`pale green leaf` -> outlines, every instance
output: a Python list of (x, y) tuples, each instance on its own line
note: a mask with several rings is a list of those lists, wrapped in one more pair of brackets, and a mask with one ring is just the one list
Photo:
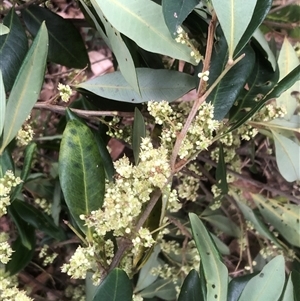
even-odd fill
[(288, 278), (288, 279), (284, 292), (283, 296), (281, 300), (282, 301), (289, 301), (294, 300), (294, 292), (293, 285), (291, 277), (291, 273)]
[(207, 230), (201, 221), (196, 214), (190, 212), (189, 216), (191, 224), (193, 236), (200, 256), (206, 282), (207, 294), (207, 300), (222, 301), (227, 301), (228, 272), (226, 267), (221, 261), (217, 250)]
[(132, 103), (140, 103), (152, 100), (159, 101), (163, 100), (170, 101), (174, 101), (195, 87), (194, 77), (184, 73), (172, 70), (143, 68), (136, 68), (141, 94), (142, 95), (137, 94), (124, 78), (122, 74), (118, 71), (99, 76), (78, 85), (77, 88), (86, 90), (95, 94), (109, 99)]
[(271, 130), (274, 139), (275, 145), (276, 159), (279, 170), (281, 174), (288, 182), (292, 182), (300, 179), (300, 145), (273, 130)]
[(256, 0), (249, 1), (239, 0), (228, 0), (224, 1), (216, 0), (212, 0), (212, 3), (225, 36), (226, 40), (228, 44), (229, 56), (229, 60), (232, 60), (234, 51), (239, 42), (246, 30), (251, 20), (256, 4)]
[(8, 34), (10, 30), (8, 27), (2, 24), (0, 24), (0, 36), (3, 35)]
[[(299, 60), (293, 47), (290, 43), (287, 38), (285, 38), (278, 58), (278, 65), (280, 73), (280, 80), (283, 78), (299, 65)], [(295, 84), (288, 89), (279, 97), (278, 97), (276, 101), (278, 106), (282, 106), (286, 108), (287, 112), (285, 117), (288, 121), (294, 113), (297, 106), (297, 101), (295, 97), (291, 96), (291, 94), (294, 90), (300, 92), (300, 83), (296, 82)]]
[(3, 129), (5, 117), (6, 106), (6, 102), (5, 89), (3, 81), (1, 69), (0, 72), (0, 138), (3, 130)]
[(176, 42), (171, 36), (165, 23), (162, 11), (161, 6), (149, 0), (95, 0), (99, 5), (105, 16), (108, 20), (117, 30), (131, 39), (142, 48), (151, 52), (167, 55), (171, 57), (189, 62), (195, 65), (196, 63), (190, 54), (191, 50), (187, 45)]
[(253, 35), (253, 36), (257, 42), (258, 42), (265, 52), (270, 63), (272, 67), (273, 71), (275, 71), (277, 66), (276, 60), (274, 55), (264, 35), (259, 28), (257, 28)]
[(90, 0), (94, 8), (102, 22), (105, 28), (105, 31), (110, 43), (112, 52), (115, 54), (118, 63), (122, 74), (125, 79), (137, 93), (140, 93), (137, 76), (136, 71), (132, 57), (126, 45), (123, 40), (119, 31), (111, 25), (111, 24), (104, 16), (96, 0)]
[(30, 113), (39, 95), (42, 84), (44, 80), (45, 64), (46, 64), (48, 44), (48, 33), (45, 24), (43, 23), (26, 56), (21, 67), (11, 92), (7, 103), (3, 133), (3, 138), (2, 145), (0, 149), (0, 155), (4, 149), (16, 135)]
[(146, 135), (146, 131), (145, 122), (142, 114), (138, 108), (135, 108), (134, 117), (133, 129), (132, 136), (132, 147), (134, 155), (135, 164), (138, 165), (139, 160), (140, 148), (142, 140)]
[(241, 295), (238, 301), (271, 301), (278, 300), (282, 292), (284, 286), (285, 278), (285, 269), (284, 258), (281, 254), (269, 262), (258, 275), (254, 277), (248, 282)]
[(300, 247), (300, 206), (293, 204), (283, 204), (274, 199), (265, 199), (262, 195), (253, 194), (252, 197), (264, 219), (269, 223), (289, 242), (295, 246)]
[(243, 214), (246, 220), (252, 222), (254, 229), (259, 232), (258, 233), (264, 237), (269, 239), (270, 240), (279, 248), (281, 248), (281, 246), (278, 242), (276, 238), (273, 234), (261, 220), (254, 212), (253, 210), (241, 201), (239, 197), (234, 191), (230, 191), (230, 195), (232, 195), (237, 204), (237, 205)]
[(300, 116), (298, 115), (295, 115), (291, 116), (290, 120), (288, 120), (281, 118), (272, 119), (271, 121), (265, 122), (264, 121), (264, 126), (271, 128), (275, 128), (292, 131), (300, 133)]

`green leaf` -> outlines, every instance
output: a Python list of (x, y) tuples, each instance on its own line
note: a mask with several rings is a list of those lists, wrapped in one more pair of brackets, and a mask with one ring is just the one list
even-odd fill
[(219, 143), (219, 153), (218, 164), (216, 170), (216, 179), (218, 188), (221, 189), (222, 193), (222, 195), (226, 195), (228, 192), (227, 174), (226, 165), (224, 159), (224, 154), (223, 147), (222, 143)]
[(142, 140), (146, 135), (146, 131), (145, 122), (143, 116), (138, 108), (135, 108), (134, 117), (133, 127), (132, 140), (132, 145), (134, 156), (136, 166), (137, 164), (138, 166), (139, 159), (140, 147)]
[(10, 91), (13, 85), (23, 61), (25, 57), (28, 50), (28, 42), (26, 34), (24, 29), (21, 23), (19, 18), (13, 9), (11, 9), (8, 14), (4, 17), (3, 21), (3, 25), (7, 26), (10, 30), (8, 34), (0, 36), (0, 68), (2, 72), (4, 84), (6, 92)]
[(278, 81), (279, 75), (278, 67), (275, 72), (274, 72), (266, 58), (264, 56), (262, 52), (256, 49), (256, 60), (253, 67), (252, 71), (247, 80), (247, 90), (244, 88), (242, 93), (239, 96), (237, 100), (238, 106), (233, 106), (230, 112), (230, 120), (233, 121), (241, 119), (245, 116), (246, 112), (250, 110), (257, 105), (257, 102), (261, 100), (266, 94), (270, 92)]
[(283, 296), (282, 297), (281, 301), (288, 301), (295, 300), (294, 297), (294, 289), (292, 281), (291, 273), (288, 278), (288, 280), (285, 287)]
[[(72, 120), (67, 123), (61, 143), (59, 157), (59, 175), (61, 187), (68, 207), (75, 221), (80, 227), (82, 231), (87, 232), (83, 222), (80, 218), (80, 214), (89, 215), (93, 210), (97, 210), (102, 207), (105, 189), (105, 174), (102, 162), (97, 145), (94, 139), (93, 134), (89, 128), (81, 122), (77, 120)], [(92, 235), (89, 231), (87, 235)]]
[(299, 143), (297, 143), (275, 131), (276, 130), (271, 130), (274, 140), (275, 144), (276, 160), (280, 173), (284, 177), (286, 181), (291, 182), (295, 181), (300, 180), (300, 147)]
[[(255, 7), (257, 2), (256, 0), (250, 1), (238, 0), (222, 1), (216, 0), (212, 0), (212, 3), (225, 36), (228, 45), (229, 53), (229, 60), (232, 60), (234, 52), (238, 44), (245, 32), (254, 14)], [(254, 19), (258, 24), (255, 28), (255, 30), (261, 21)], [(249, 31), (248, 33), (249, 39), (253, 32)]]
[(294, 288), (294, 299), (295, 297), (294, 301), (299, 301), (300, 299), (300, 285), (299, 287), (300, 279), (300, 274), (297, 270), (293, 270), (291, 273), (291, 276)]
[(52, 62), (66, 66), (80, 69), (85, 67), (89, 64), (89, 60), (85, 46), (79, 32), (70, 20), (65, 19), (45, 8), (37, 5), (31, 5), (22, 11), (22, 16), (26, 26), (32, 35), (36, 36), (39, 29), (42, 23), (45, 22), (47, 26), (49, 37), (49, 42), (48, 59)]
[[(279, 54), (278, 61), (278, 65), (280, 73), (280, 80), (287, 75), (295, 68), (299, 65), (299, 60), (293, 47), (290, 43), (287, 38), (285, 38), (281, 49)], [(285, 119), (289, 120), (294, 113), (298, 105), (296, 98), (291, 96), (292, 91), (299, 91), (299, 84), (296, 83), (288, 89), (277, 98), (276, 102), (278, 106), (283, 106), (286, 108), (287, 112)]]
[(30, 143), (30, 144), (26, 146), (23, 165), (20, 177), (22, 181), (13, 191), (12, 195), (11, 196), (11, 201), (13, 201), (18, 195), (21, 191), (23, 187), (23, 186), (26, 181), (31, 169), (32, 163), (36, 149), (36, 147), (37, 147), (35, 143)]
[[(239, 93), (243, 89), (255, 63), (255, 56), (252, 47), (248, 46), (244, 48), (245, 57), (233, 67), (229, 71), (222, 79), (218, 85), (213, 89), (212, 93), (208, 96), (207, 101), (213, 103), (214, 107), (214, 118), (221, 121), (226, 115), (238, 97)], [(218, 77), (224, 69), (228, 60), (228, 53), (225, 39), (220, 29), (218, 29), (217, 33), (219, 40), (214, 46), (212, 57), (208, 84), (211, 85)]]
[(172, 36), (176, 37), (177, 33), (177, 29), (183, 22), (195, 7), (199, 4), (199, 0), (179, 0), (175, 1), (171, 0), (163, 0), (162, 3), (162, 9), (165, 22)]
[(220, 214), (213, 214), (209, 216), (201, 216), (201, 218), (207, 221), (211, 224), (216, 227), (221, 231), (226, 234), (230, 236), (237, 237), (237, 238), (241, 236), (241, 232), (240, 229), (232, 220), (225, 216)]
[(104, 16), (98, 4), (95, 0), (91, 0), (91, 2), (103, 24), (105, 28), (105, 31), (110, 43), (111, 49), (114, 54), (115, 55), (122, 74), (125, 79), (134, 90), (135, 92), (140, 93), (137, 75), (133, 60), (131, 55), (128, 49), (121, 36), (120, 32), (113, 27), (110, 23)]
[(230, 255), (230, 250), (228, 246), (220, 239), (217, 236), (210, 232), (210, 234), (219, 252), (223, 255)]
[(196, 64), (195, 60), (190, 56), (190, 48), (186, 45), (176, 42), (171, 36), (164, 20), (161, 7), (157, 4), (151, 1), (145, 0), (139, 0), (138, 5), (136, 0), (95, 0), (99, 5), (105, 16), (108, 20), (117, 30), (131, 39), (142, 48), (151, 52), (167, 55), (174, 58)]
[(33, 42), (31, 47), (26, 56), (21, 67), (13, 87), (8, 100), (6, 110), (6, 115), (3, 133), (3, 138), (2, 145), (0, 149), (0, 155), (4, 149), (16, 135), (30, 113), (39, 95), (42, 84), (43, 84), (46, 60), (47, 56), (48, 38), (47, 30), (45, 24), (43, 23), (39, 32)]
[(176, 297), (176, 291), (174, 283), (168, 279), (159, 279), (140, 292), (139, 295), (144, 298), (150, 298), (157, 297), (164, 300), (169, 301), (173, 301)]
[(3, 130), (5, 116), (6, 106), (6, 100), (5, 89), (4, 85), (3, 80), (1, 69), (0, 70), (0, 138)]
[(11, 154), (9, 150), (7, 149), (6, 148), (2, 154), (0, 154), (0, 178), (2, 178), (5, 174), (7, 170), (10, 170), (14, 172), (14, 162), (13, 162)]
[(196, 214), (190, 212), (189, 216), (193, 235), (201, 260), (201, 263), (203, 270), (206, 282), (207, 293), (206, 300), (224, 301), (228, 300), (227, 299), (228, 271), (225, 265), (221, 261), (217, 250), (207, 230), (201, 221)]
[(0, 26), (0, 36), (3, 35), (5, 35), (9, 33), (10, 29), (6, 26), (1, 23)]
[(103, 280), (98, 288), (94, 297), (92, 301), (104, 301), (102, 300), (109, 301), (132, 301), (132, 286), (131, 282), (126, 273), (122, 270), (116, 268), (108, 274), (108, 276)]
[(27, 224), (26, 228), (23, 229), (26, 234), (28, 242), (30, 243), (30, 248), (25, 247), (22, 242), (22, 240), (20, 236), (14, 241), (12, 245), (13, 253), (11, 259), (6, 266), (6, 270), (10, 275), (14, 275), (21, 271), (24, 267), (25, 268), (32, 259), (35, 252), (35, 246), (36, 242), (35, 231), (33, 227)]
[(280, 296), (284, 286), (285, 278), (285, 267), (283, 255), (279, 255), (269, 262), (263, 269), (259, 274), (254, 277), (248, 282), (241, 295), (238, 301), (255, 301), (259, 300), (270, 301), (278, 300)]
[(300, 247), (300, 239), (299, 241), (300, 233), (300, 229), (299, 225), (300, 223), (299, 219), (300, 213), (300, 208), (298, 205), (290, 204), (281, 204), (280, 202), (270, 198), (266, 199), (260, 195), (253, 194), (252, 197), (264, 219), (269, 223), (290, 243), (295, 246)]
[(131, 86), (127, 82), (119, 71), (103, 75), (87, 81), (78, 85), (77, 88), (80, 92), (81, 89), (86, 90), (100, 96), (110, 99), (132, 103), (140, 103), (152, 100), (159, 101), (163, 100), (170, 101), (174, 101), (195, 87), (194, 77), (177, 71), (169, 70), (160, 70), (145, 68), (137, 68), (137, 74), (141, 92), (141, 96), (137, 94)]
[(230, 282), (228, 286), (228, 297), (227, 301), (238, 301), (239, 298), (243, 290), (249, 281), (250, 280), (255, 276), (258, 274), (256, 273), (251, 273), (253, 274), (244, 275), (239, 277), (233, 278)]
[(185, 279), (182, 286), (179, 294), (178, 301), (202, 301), (206, 300), (203, 298), (200, 286), (200, 282), (199, 275), (197, 271), (193, 269), (189, 273)]
[[(234, 56), (235, 56), (241, 52), (244, 47), (250, 39), (255, 33), (262, 22), (263, 22), (269, 11), (272, 6), (272, 0), (258, 0), (260, 1), (256, 1), (256, 5), (255, 6), (254, 11), (251, 16), (251, 20), (246, 30), (238, 44), (234, 52)], [(267, 43), (265, 38), (263, 36), (263, 38), (266, 44)]]
[(232, 131), (236, 129), (246, 122), (249, 119), (258, 111), (262, 108), (267, 101), (274, 98), (278, 98), (282, 93), (288, 89), (298, 80), (300, 80), (300, 65), (294, 69), (278, 83), (270, 93), (264, 96), (264, 98), (259, 102), (246, 114), (233, 125), (228, 132)]
[(245, 219), (251, 222), (256, 230), (257, 230), (259, 234), (273, 242), (277, 247), (281, 249), (282, 248), (277, 239), (274, 235), (262, 221), (252, 209), (242, 202), (236, 193), (232, 191), (230, 191), (230, 193), (236, 201), (237, 205), (243, 214)]
[(161, 249), (159, 245), (156, 245), (153, 249), (152, 253), (146, 263), (144, 264), (139, 273), (139, 277), (137, 283), (135, 287), (134, 293), (138, 292), (144, 289), (153, 283), (158, 277), (158, 275), (152, 275), (150, 271), (154, 268), (158, 268), (160, 265), (160, 261), (159, 263), (158, 256), (159, 254)]
[(24, 247), (25, 247), (29, 250), (31, 250), (33, 246), (32, 244), (31, 237), (28, 237), (28, 229), (32, 227), (31, 225), (30, 225), (25, 221), (21, 218), (16, 210), (13, 205), (12, 205), (8, 207), (8, 212), (10, 217), (13, 221), (18, 231), (19, 237)]
[(46, 214), (25, 202), (20, 200), (16, 199), (11, 205), (23, 220), (37, 229), (43, 232), (57, 240), (61, 241), (64, 237), (64, 234), (60, 228), (56, 226), (51, 218)]

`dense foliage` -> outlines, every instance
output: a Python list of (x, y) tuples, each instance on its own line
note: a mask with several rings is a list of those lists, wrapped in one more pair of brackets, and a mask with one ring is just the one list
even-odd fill
[[(7, 1), (1, 3), (0, 47), (0, 301), (16, 300), (157, 301), (161, 300), (200, 301), (299, 300), (300, 264), (300, 199), (300, 157), (299, 20), (300, 6), (295, 1), (191, 0), (143, 0)], [(95, 66), (104, 66), (105, 61), (108, 67), (100, 72)]]

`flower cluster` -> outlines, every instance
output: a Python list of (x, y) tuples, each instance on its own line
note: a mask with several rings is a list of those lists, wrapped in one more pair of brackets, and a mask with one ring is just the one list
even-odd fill
[(65, 85), (60, 83), (58, 85), (58, 90), (62, 101), (67, 103), (69, 100), (72, 94), (72, 90), (69, 85)]
[[(200, 151), (208, 148), (212, 142), (214, 131), (219, 128), (220, 124), (217, 120), (214, 120), (214, 109), (212, 104), (207, 103), (203, 103), (199, 109), (199, 111), (192, 123), (185, 138), (179, 151), (179, 157), (182, 159), (192, 157)], [(161, 144), (167, 149), (172, 150), (172, 148), (178, 133), (182, 130), (186, 117), (191, 107), (191, 103), (181, 103), (175, 111), (165, 100), (160, 102), (148, 102), (148, 112), (154, 117), (156, 122), (164, 125), (161, 135)]]
[(177, 31), (177, 36), (174, 40), (178, 43), (189, 45), (187, 46), (191, 48), (190, 56), (194, 58), (196, 63), (198, 64), (203, 58), (199, 51), (191, 41), (188, 35), (181, 26), (178, 26)]
[(51, 204), (44, 198), (36, 198), (34, 201), (34, 203), (38, 205), (43, 211), (49, 215), (51, 215)]
[(39, 254), (39, 258), (43, 259), (43, 265), (46, 266), (50, 264), (55, 260), (58, 255), (59, 254), (55, 253), (50, 254), (51, 251), (48, 245), (44, 245), (42, 249), (40, 250)]
[(10, 277), (6, 275), (5, 276), (4, 270), (0, 270), (0, 300), (7, 301), (16, 301), (14, 300), (23, 301), (33, 301), (33, 299), (32, 299), (27, 296), (25, 291), (23, 291), (19, 290), (17, 286), (18, 284), (17, 277), (15, 276)]
[(203, 72), (198, 73), (198, 77), (201, 79), (203, 79), (203, 81), (207, 82), (209, 79), (209, 71), (208, 70), (206, 71), (202, 73)]
[(269, 121), (275, 118), (282, 118), (286, 115), (287, 111), (285, 107), (281, 106), (277, 106), (271, 103), (265, 106), (254, 116), (253, 120), (256, 121), (262, 122), (263, 121)]
[(32, 140), (34, 135), (34, 132), (31, 126), (28, 122), (30, 118), (30, 116), (28, 116), (21, 128), (18, 132), (16, 138), (18, 147), (19, 146), (25, 146), (29, 144)]
[(0, 178), (0, 217), (7, 213), (7, 207), (10, 203), (10, 199), (9, 195), (11, 191), (12, 188), (15, 187), (21, 183), (22, 181), (19, 177), (15, 177), (12, 171), (8, 170), (5, 174), (3, 178)]

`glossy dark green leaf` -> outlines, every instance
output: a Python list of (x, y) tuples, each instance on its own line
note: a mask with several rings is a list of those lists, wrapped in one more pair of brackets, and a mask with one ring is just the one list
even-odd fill
[(26, 56), (23, 62), (8, 99), (6, 110), (6, 115), (3, 134), (2, 144), (0, 148), (0, 155), (4, 149), (12, 140), (16, 135), (30, 113), (38, 97), (44, 80), (48, 43), (48, 33), (45, 24), (43, 23)]
[(260, 25), (264, 20), (270, 9), (272, 5), (273, 0), (260, 0), (256, 2), (256, 5), (252, 14), (252, 17), (248, 26), (246, 30), (238, 44), (235, 50), (235, 55), (236, 57), (250, 39), (255, 31)]
[(178, 301), (201, 301), (203, 300), (200, 286), (201, 286), (198, 272), (195, 270), (191, 270), (185, 279), (182, 286), (179, 294)]
[(259, 102), (246, 114), (232, 126), (228, 131), (232, 131), (236, 129), (246, 122), (249, 119), (258, 111), (262, 108), (267, 101), (274, 98), (277, 98), (284, 92), (292, 86), (293, 86), (295, 82), (300, 80), (300, 65), (297, 67), (280, 81), (269, 94), (265, 95), (263, 99)]
[(31, 143), (26, 147), (25, 151), (23, 164), (21, 173), (20, 177), (22, 181), (13, 191), (12, 195), (11, 196), (11, 201), (13, 201), (18, 195), (21, 191), (23, 187), (24, 181), (25, 183), (30, 172), (34, 155), (36, 150), (36, 145), (35, 143)]
[(132, 297), (133, 291), (131, 282), (127, 275), (123, 270), (116, 268), (108, 274), (108, 276), (103, 280), (99, 286), (93, 299), (93, 301), (104, 301), (102, 300), (109, 301), (132, 301)]
[(60, 228), (56, 226), (51, 218), (46, 214), (29, 204), (25, 202), (16, 199), (12, 204), (13, 207), (22, 219), (35, 228), (43, 232), (57, 240), (61, 240), (64, 238), (64, 234)]
[(102, 162), (96, 142), (90, 129), (80, 121), (76, 120), (72, 120), (67, 123), (61, 143), (59, 157), (59, 174), (61, 187), (68, 207), (73, 217), (82, 230), (86, 232), (84, 225), (84, 221), (80, 219), (80, 214), (88, 215), (94, 210), (101, 208), (104, 200), (105, 184), (105, 174)]
[(21, 23), (19, 18), (12, 8), (9, 13), (5, 16), (3, 20), (3, 24), (7, 26), (11, 31), (6, 35), (0, 35), (0, 68), (2, 72), (4, 84), (6, 92), (10, 91), (13, 85), (20, 68), (28, 50), (28, 42), (26, 34), (24, 29)]
[(35, 232), (34, 228), (30, 225), (28, 225), (23, 229), (26, 236), (26, 238), (30, 245), (30, 248), (25, 247), (22, 242), (22, 240), (19, 236), (14, 242), (13, 241), (12, 248), (14, 251), (12, 255), (11, 259), (6, 266), (6, 270), (10, 275), (14, 275), (21, 271), (22, 269), (26, 267), (33, 257), (35, 251), (35, 247), (36, 241)]
[(132, 138), (132, 145), (134, 156), (136, 166), (137, 164), (138, 166), (139, 159), (140, 147), (142, 140), (146, 135), (146, 131), (145, 122), (143, 116), (138, 108), (135, 108), (134, 117), (133, 129)]
[(48, 59), (53, 62), (69, 67), (78, 68), (84, 68), (89, 64), (89, 60), (85, 46), (79, 32), (70, 20), (65, 19), (45, 8), (37, 5), (31, 5), (22, 11), (22, 16), (27, 27), (31, 34), (35, 37), (43, 21), (45, 20), (49, 35), (49, 46)]
[(215, 246), (207, 230), (202, 222), (195, 213), (190, 213), (189, 216), (193, 235), (198, 251), (200, 255), (201, 261), (206, 282), (207, 293), (206, 300), (225, 301), (227, 297), (228, 273), (226, 266), (222, 262), (219, 255), (218, 251)]
[(32, 248), (32, 244), (31, 237), (28, 237), (27, 230), (28, 232), (28, 228), (32, 227), (32, 226), (22, 219), (16, 210), (13, 204), (12, 205), (8, 207), (8, 213), (10, 217), (13, 221), (18, 231), (19, 237), (24, 247), (25, 247), (29, 250), (33, 249)]
[(258, 104), (256, 103), (261, 100), (264, 96), (271, 91), (278, 81), (279, 77), (279, 71), (277, 67), (275, 72), (274, 72), (268, 61), (264, 56), (264, 55), (261, 51), (257, 50), (256, 55), (256, 61), (254, 65), (253, 69), (250, 75), (247, 80), (247, 84), (248, 88), (243, 90), (239, 97), (237, 101), (238, 102), (237, 106), (232, 107), (230, 111), (230, 120), (238, 120), (243, 117), (249, 109), (251, 109)]
[(176, 31), (177, 31), (178, 26), (180, 26), (187, 17), (199, 2), (198, 0), (179, 0), (175, 1), (171, 0), (163, 0), (162, 3), (162, 7), (164, 19), (167, 26), (172, 36), (176, 36), (177, 35)]
[(124, 102), (135, 103), (140, 103), (152, 100), (159, 101), (163, 100), (170, 101), (174, 101), (195, 87), (194, 77), (177, 71), (169, 70), (158, 70), (147, 68), (136, 68), (141, 94), (141, 96), (137, 94), (131, 86), (127, 82), (119, 71), (118, 71), (100, 76), (78, 85), (77, 88), (78, 90), (82, 89), (106, 98)]
[(2, 178), (8, 169), (14, 172), (14, 164), (12, 159), (11, 154), (8, 149), (5, 149), (3, 153), (1, 154), (0, 155), (0, 178)]
[(256, 277), (257, 273), (253, 273), (251, 274), (242, 276), (234, 278), (230, 281), (228, 288), (228, 294), (227, 301), (238, 301), (238, 299), (243, 290), (251, 278), (252, 279), (255, 275)]
[(300, 279), (300, 273), (298, 271), (294, 270), (291, 273), (291, 278), (293, 283), (294, 291), (294, 299), (295, 297), (294, 301), (300, 301), (300, 285), (299, 287)]
[(1, 69), (0, 70), (0, 137), (1, 137), (4, 125), (5, 116), (6, 106), (6, 100), (5, 89), (4, 85), (3, 80)]
[[(245, 57), (233, 67), (231, 69), (223, 78), (217, 86), (213, 89), (212, 93), (208, 96), (207, 101), (213, 103), (214, 107), (214, 118), (221, 121), (227, 114), (234, 103), (237, 99), (240, 92), (243, 89), (255, 63), (255, 55), (251, 47), (248, 46), (244, 48), (243, 53), (245, 53)], [(215, 44), (211, 62), (209, 79), (208, 84), (211, 85), (219, 76), (225, 67), (228, 61), (228, 53), (226, 41), (219, 27), (218, 32), (219, 41)]]
[(216, 179), (218, 187), (222, 191), (222, 195), (226, 195), (228, 192), (227, 173), (226, 165), (224, 159), (224, 152), (222, 143), (219, 143), (219, 155), (218, 164), (216, 170)]

